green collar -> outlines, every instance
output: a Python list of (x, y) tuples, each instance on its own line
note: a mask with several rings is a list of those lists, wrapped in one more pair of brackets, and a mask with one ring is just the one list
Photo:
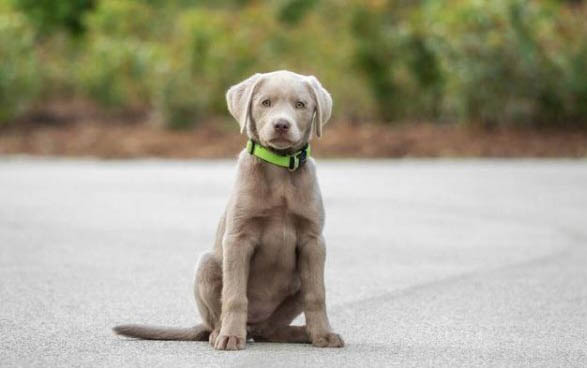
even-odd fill
[(287, 168), (291, 171), (294, 171), (304, 164), (311, 151), (310, 146), (307, 144), (300, 150), (293, 154), (287, 155), (282, 155), (275, 153), (255, 142), (249, 139), (246, 148), (247, 152), (265, 161), (275, 165)]

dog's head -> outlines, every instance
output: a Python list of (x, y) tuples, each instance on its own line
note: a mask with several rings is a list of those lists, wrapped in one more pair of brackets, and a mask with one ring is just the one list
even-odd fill
[(287, 71), (277, 71), (269, 73), (256, 74), (229, 89), (226, 96), (229, 111), (239, 123), (241, 131), (264, 146), (285, 152), (301, 148), (310, 138), (313, 130), (318, 138), (322, 135), (322, 127), (330, 118), (332, 107), (332, 100), (329, 93), (325, 90), (314, 76), (305, 76)]

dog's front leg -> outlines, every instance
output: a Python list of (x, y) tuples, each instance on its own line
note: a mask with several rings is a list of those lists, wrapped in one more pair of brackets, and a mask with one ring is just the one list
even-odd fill
[(307, 331), (314, 346), (323, 347), (343, 347), (344, 343), (340, 335), (332, 332), (327, 315), (325, 301), (324, 271), (325, 257), (326, 253), (325, 248), (325, 242), (323, 236), (311, 237), (301, 248), (299, 259), (301, 280)]
[(215, 349), (220, 350), (237, 350), (244, 349), (246, 341), (247, 308), (248, 304), (247, 295), (247, 283), (249, 275), (250, 260), (253, 250), (253, 242), (249, 237), (242, 235), (226, 235), (223, 241), (223, 280), (222, 299), (221, 328), (214, 344)]

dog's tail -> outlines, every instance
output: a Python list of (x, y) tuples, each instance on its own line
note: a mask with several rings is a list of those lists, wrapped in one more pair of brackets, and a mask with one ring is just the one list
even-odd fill
[(113, 331), (117, 334), (129, 337), (148, 340), (170, 340), (193, 341), (207, 341), (211, 332), (210, 329), (202, 324), (200, 324), (190, 328), (176, 328), (152, 326), (134, 325), (120, 325), (113, 328)]

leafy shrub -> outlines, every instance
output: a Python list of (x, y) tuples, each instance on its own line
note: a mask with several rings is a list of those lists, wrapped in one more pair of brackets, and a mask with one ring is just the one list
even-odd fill
[(99, 35), (104, 37), (117, 38), (127, 38), (147, 40), (157, 39), (158, 35), (165, 34), (166, 22), (169, 22), (161, 8), (144, 1), (124, 0), (101, 0), (98, 4), (95, 10), (88, 14), (86, 22), (91, 35)]
[(30, 107), (37, 97), (40, 87), (39, 65), (33, 40), (33, 30), (19, 14), (5, 12), (0, 14), (0, 124), (8, 121), (25, 111)]
[(389, 2), (386, 6), (373, 8), (357, 7), (354, 12), (353, 31), (356, 38), (356, 56), (359, 69), (365, 72), (382, 116), (387, 119), (416, 118), (446, 119), (487, 125), (508, 124), (562, 124), (586, 122), (587, 117), (580, 101), (585, 101), (585, 78), (586, 73), (584, 53), (587, 46), (587, 30), (585, 24), (585, 7), (569, 8), (545, 1), (515, 0), (497, 0), (490, 2), (481, 2), (474, 0), (460, 0), (447, 3), (433, 1), (411, 2)]
[(165, 122), (173, 128), (187, 128), (203, 117), (225, 112), (224, 92), (231, 80), (249, 66), (255, 64), (254, 51), (239, 39), (243, 32), (247, 32), (246, 26), (236, 33), (240, 18), (236, 16), (227, 16), (231, 13), (221, 9), (211, 9), (197, 8), (184, 13), (176, 19), (176, 23), (171, 32), (169, 41), (165, 46), (165, 61), (159, 65), (155, 74), (152, 93), (154, 105)]
[(352, 30), (356, 40), (355, 60), (359, 70), (364, 72), (379, 107), (379, 113), (386, 120), (408, 118), (431, 118), (438, 115), (443, 79), (438, 58), (431, 45), (435, 40), (427, 33), (418, 3), (406, 4), (399, 2), (389, 2), (386, 7), (370, 9), (359, 5), (353, 10)]
[(85, 51), (75, 65), (75, 76), (78, 82), (78, 87), (82, 93), (110, 108), (134, 108), (148, 105), (150, 100), (150, 78), (157, 56), (157, 48), (148, 43), (127, 39), (115, 39), (103, 37), (99, 37), (90, 40)]
[(85, 28), (83, 22), (83, 18), (86, 13), (93, 9), (95, 0), (58, 1), (46, 0), (12, 0), (12, 3), (25, 14), (35, 25), (38, 35), (45, 35), (59, 29), (64, 29), (74, 35), (78, 35), (84, 32)]
[(317, 75), (334, 96), (334, 117), (353, 120), (411, 120), (456, 121), (489, 125), (507, 124), (550, 125), (587, 124), (587, 3), (558, 0), (496, 0), (489, 2), (474, 0), (431, 1), (294, 0), (264, 1), (230, 0), (193, 2), (188, 0), (87, 0), (59, 2), (24, 0), (0, 3), (0, 119), (11, 119), (40, 98), (77, 94), (91, 98), (108, 108), (127, 109), (150, 109), (171, 128), (186, 128), (212, 115), (226, 114), (224, 94), (228, 87), (253, 73), (282, 69)]
[[(555, 78), (553, 66), (533, 31), (547, 26), (551, 19), (536, 3), (513, 0), (498, 0), (481, 6), (473, 1), (462, 1), (448, 14), (440, 15), (444, 21), (437, 29), (443, 42), (437, 49), (443, 64), (448, 83), (445, 93), (445, 112), (461, 119), (494, 125), (509, 122), (527, 123), (541, 117), (539, 100), (552, 102), (550, 109), (556, 109), (560, 103), (553, 84)], [(541, 116), (552, 120), (553, 116)], [(554, 111), (542, 111), (546, 113), (552, 112), (557, 115)]]
[(279, 10), (278, 16), (279, 20), (287, 24), (291, 25), (295, 25), (299, 23), (304, 17), (316, 4), (319, 0), (287, 0), (281, 6)]

